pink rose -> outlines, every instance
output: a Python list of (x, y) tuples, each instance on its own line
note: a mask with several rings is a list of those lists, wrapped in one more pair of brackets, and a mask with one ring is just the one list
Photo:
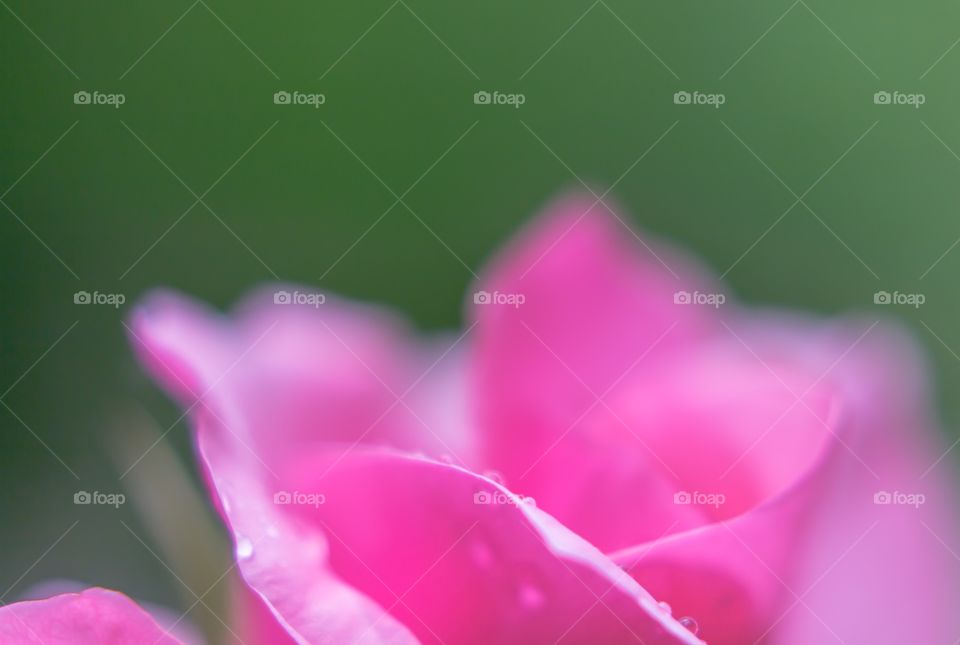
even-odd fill
[(467, 300), (467, 326), (459, 336), (420, 338), (387, 312), (294, 286), (272, 287), (252, 296), (227, 318), (175, 294), (155, 294), (135, 311), (131, 340), (145, 366), (191, 413), (200, 460), (214, 501), (232, 536), (242, 578), (235, 629), (247, 643), (692, 643), (855, 644), (952, 643), (959, 635), (960, 564), (956, 501), (920, 361), (911, 340), (892, 323), (869, 317), (834, 321), (742, 307), (690, 257), (634, 235), (600, 204), (574, 197), (550, 208), (495, 259)]

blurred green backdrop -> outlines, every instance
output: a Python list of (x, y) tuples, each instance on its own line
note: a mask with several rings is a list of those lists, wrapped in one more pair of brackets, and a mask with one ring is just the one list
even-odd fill
[[(960, 195), (960, 85), (960, 4), (806, 0), (633, 3), (626, 0), (456, 3), (413, 0), (261, 3), (215, 0), (150, 3), (3, 0), (0, 12), (2, 154), (0, 158), (0, 350), (3, 368), (0, 449), (0, 591), (13, 600), (32, 583), (57, 576), (102, 584), (184, 609), (195, 600), (153, 554), (152, 532), (130, 503), (118, 510), (73, 506), (73, 490), (124, 491), (116, 435), (140, 406), (165, 430), (180, 416), (134, 366), (121, 323), (126, 308), (151, 286), (168, 285), (225, 307), (256, 283), (280, 277), (397, 307), (426, 329), (458, 325), (462, 295), (485, 258), (551, 196), (584, 183), (621, 203), (636, 225), (688, 247), (715, 268), (744, 300), (832, 313), (857, 308), (903, 317), (931, 354), (950, 442), (960, 415), (960, 314), (955, 295), (960, 266), (958, 202)], [(873, 305), (877, 290), (925, 294), (922, 308)], [(124, 293), (125, 307), (74, 305), (74, 292)], [(523, 106), (474, 104), (477, 91), (524, 94)], [(721, 107), (674, 103), (677, 91), (723, 94)], [(325, 95), (321, 106), (274, 104), (277, 91)], [(922, 106), (874, 103), (877, 91), (923, 94)], [(77, 91), (124, 95), (123, 106), (74, 103)], [(182, 420), (163, 440), (193, 466)], [(187, 503), (171, 488), (153, 492), (175, 514)]]

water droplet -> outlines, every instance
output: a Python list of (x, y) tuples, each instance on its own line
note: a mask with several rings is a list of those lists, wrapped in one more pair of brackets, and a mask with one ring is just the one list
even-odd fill
[(542, 591), (532, 584), (524, 584), (520, 587), (519, 594), (521, 604), (530, 609), (539, 609), (545, 602), (545, 597)]
[(658, 604), (661, 610), (668, 614), (672, 614), (672, 609), (670, 605), (666, 602), (661, 600)]
[(693, 617), (686, 616), (679, 619), (678, 622), (685, 628), (693, 634), (695, 635), (699, 632), (699, 627), (697, 622)]
[(252, 556), (254, 550), (252, 542), (247, 537), (237, 536), (236, 549), (237, 556), (242, 559), (246, 559)]
[(493, 470), (488, 470), (483, 473), (484, 477), (490, 479), (503, 487), (505, 484), (505, 480), (503, 476), (500, 472)]
[(453, 456), (449, 454), (442, 454), (439, 458), (441, 462), (450, 465), (456, 465), (456, 462)]

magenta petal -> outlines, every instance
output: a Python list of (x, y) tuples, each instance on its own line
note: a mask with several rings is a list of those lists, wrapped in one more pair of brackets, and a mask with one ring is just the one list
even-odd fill
[(68, 593), (41, 600), (20, 602), (0, 607), (0, 642), (9, 645), (41, 643), (47, 645), (141, 645), (146, 644), (175, 645), (181, 642), (168, 634), (156, 624), (150, 615), (122, 593), (99, 588), (91, 588), (79, 593)]
[[(596, 399), (591, 392), (601, 394), (623, 376), (642, 355), (684, 345), (701, 336), (711, 320), (699, 307), (679, 307), (674, 304), (675, 293), (709, 284), (691, 261), (658, 245), (640, 242), (601, 205), (586, 197), (577, 196), (554, 203), (500, 253), (482, 275), (476, 289), (492, 294), (523, 295), (523, 304), (477, 304), (473, 298), (468, 303), (468, 317), (476, 320), (475, 375), (483, 418), (493, 436), (489, 438), (492, 460), (512, 465), (516, 453), (536, 452), (540, 445), (555, 438), (556, 428), (565, 429)], [(530, 462), (522, 459), (510, 470), (526, 468)]]
[[(670, 602), (677, 612), (696, 616), (706, 641), (720, 645), (759, 641), (772, 643), (843, 642), (858, 643), (949, 642), (960, 627), (953, 607), (960, 591), (960, 565), (948, 546), (958, 541), (956, 499), (949, 484), (933, 473), (925, 477), (924, 470), (936, 461), (935, 435), (921, 391), (923, 378), (908, 341), (900, 334), (862, 324), (847, 329), (838, 325), (815, 326), (783, 318), (734, 323), (741, 337), (768, 366), (786, 361), (804, 365), (795, 374), (807, 373), (810, 381), (792, 383), (798, 395), (820, 380), (835, 394), (836, 413), (821, 415), (830, 427), (817, 456), (794, 476), (794, 482), (752, 510), (713, 524), (616, 553), (612, 557), (653, 594)], [(802, 463), (783, 441), (784, 428), (778, 424), (750, 451), (767, 464), (781, 457), (794, 465)], [(875, 503), (875, 495), (884, 491), (924, 496), (920, 506)], [(750, 467), (746, 459), (737, 468)]]
[(290, 463), (282, 484), (295, 487), (281, 490), (227, 431), (202, 420), (198, 438), (201, 454), (233, 537), (239, 571), (270, 613), (261, 613), (246, 633), (275, 633), (280, 625), (291, 637), (309, 642), (408, 643), (416, 642), (501, 643), (558, 642), (620, 642), (637, 636), (649, 644), (700, 642), (662, 609), (652, 597), (597, 550), (542, 512), (490, 481), (455, 466), (371, 448), (332, 448), (303, 456), (298, 464)]
[[(197, 440), (202, 460), (235, 545), (235, 553), (242, 578), (258, 598), (252, 598), (257, 614), (245, 628), (250, 632), (277, 634), (283, 631), (296, 642), (415, 643), (415, 639), (401, 624), (382, 613), (375, 603), (338, 577), (330, 567), (328, 541), (323, 533), (301, 525), (285, 513), (286, 506), (275, 504), (274, 492), (267, 489), (268, 474), (246, 447), (232, 434), (205, 415), (198, 420)], [(269, 623), (271, 615), (276, 624)]]
[[(439, 361), (429, 376), (434, 377), (447, 371), (455, 356), (442, 356), (441, 350), (416, 344), (403, 323), (378, 308), (342, 301), (330, 296), (319, 306), (276, 303), (275, 293), (298, 293), (294, 286), (281, 285), (252, 294), (228, 318), (185, 297), (169, 293), (157, 293), (147, 298), (134, 312), (130, 326), (131, 343), (148, 370), (188, 409), (206, 408), (236, 434), (249, 433), (249, 446), (268, 467), (277, 473), (288, 458), (321, 441), (358, 441), (421, 448), (428, 445), (450, 452), (471, 444), (464, 427), (447, 424), (434, 432), (434, 407), (423, 402), (424, 393), (437, 385), (429, 378), (419, 379), (433, 361)], [(439, 437), (441, 430), (453, 436)], [(269, 437), (259, 430), (269, 429)]]
[(327, 536), (331, 568), (347, 582), (370, 597), (413, 631), (422, 642), (475, 643), (629, 642), (635, 637), (648, 644), (700, 642), (659, 606), (656, 601), (597, 550), (536, 507), (532, 500), (523, 500), (492, 481), (455, 466), (386, 451), (359, 448), (346, 454), (334, 450), (305, 457), (297, 471), (297, 490), (323, 493), (324, 503), (283, 506), (302, 523)]
[[(824, 370), (846, 351), (829, 375), (830, 383), (840, 391), (848, 409), (842, 411), (839, 436), (847, 445), (832, 443), (831, 467), (808, 474), (811, 480), (819, 479), (821, 495), (813, 499), (802, 546), (795, 554), (795, 573), (789, 584), (804, 601), (778, 615), (769, 639), (774, 643), (847, 641), (880, 644), (955, 642), (960, 632), (960, 558), (956, 555), (960, 539), (957, 484), (942, 441), (928, 393), (927, 371), (911, 338), (899, 326), (887, 320), (856, 321), (848, 326), (813, 326), (782, 319), (756, 320), (758, 343), (782, 344), (785, 340), (796, 353)], [(788, 593), (789, 605), (797, 599)]]
[(201, 460), (216, 503), (234, 537), (240, 572), (255, 596), (250, 598), (252, 611), (240, 629), (253, 634), (286, 634), (296, 642), (352, 642), (363, 636), (369, 642), (410, 643), (415, 641), (404, 627), (389, 619), (378, 621), (376, 629), (368, 629), (381, 611), (368, 599), (335, 577), (328, 569), (324, 536), (288, 524), (267, 490), (266, 481), (286, 472), (287, 459), (325, 439), (347, 436), (359, 441), (381, 416), (378, 437), (407, 429), (384, 414), (393, 398), (367, 367), (378, 370), (388, 381), (402, 371), (402, 349), (392, 343), (392, 326), (373, 311), (330, 303), (324, 313), (275, 304), (271, 294), (252, 299), (232, 321), (181, 297), (159, 293), (134, 312), (131, 328), (132, 341), (145, 365), (191, 413)]
[(677, 485), (639, 434), (620, 427), (620, 440), (590, 428), (620, 423), (607, 407), (613, 389), (642, 369), (654, 374), (674, 352), (698, 341), (718, 326), (703, 306), (676, 306), (677, 292), (716, 291), (693, 262), (659, 244), (638, 241), (621, 221), (589, 197), (572, 197), (554, 204), (495, 259), (476, 287), (490, 294), (521, 295), (524, 301), (518, 305), (468, 302), (469, 316), (477, 321), (472, 357), (473, 394), (483, 432), (486, 462), (503, 473), (512, 487), (536, 497), (543, 508), (602, 549), (613, 549), (661, 535), (668, 527), (691, 528), (704, 522), (697, 514), (663, 501), (671, 499)]

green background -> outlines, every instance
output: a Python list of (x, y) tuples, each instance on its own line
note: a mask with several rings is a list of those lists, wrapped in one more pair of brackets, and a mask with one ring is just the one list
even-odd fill
[[(123, 589), (132, 595), (185, 609), (195, 600), (159, 560), (164, 560), (199, 594), (225, 570), (220, 547), (197, 545), (185, 564), (167, 551), (132, 503), (117, 511), (72, 505), (74, 490), (124, 491), (117, 477), (131, 460), (117, 447), (133, 419), (145, 415), (165, 430), (180, 416), (135, 367), (121, 324), (126, 308), (149, 288), (165, 284), (225, 307), (257, 283), (280, 277), (401, 309), (425, 329), (456, 326), (471, 273), (546, 200), (583, 182), (619, 202), (635, 225), (687, 247), (712, 266), (745, 301), (832, 313), (858, 309), (900, 317), (915, 330), (931, 356), (949, 442), (960, 417), (960, 336), (956, 289), (960, 250), (948, 251), (960, 235), (957, 207), (960, 190), (960, 86), (960, 5), (947, 3), (804, 2), (483, 2), (274, 2), (66, 3), (4, 0), (0, 9), (0, 133), (0, 259), (0, 361), (3, 367), (0, 448), (0, 591), (9, 602), (38, 580), (66, 577)], [(159, 527), (209, 521), (161, 478), (150, 490), (166, 514)], [(121, 309), (73, 304), (76, 290), (123, 293), (128, 303)], [(925, 294), (921, 308), (873, 306), (877, 290)], [(675, 105), (672, 96), (679, 90), (724, 94), (723, 107)], [(278, 90), (325, 94), (321, 108), (273, 104)], [(124, 94), (122, 108), (73, 104), (79, 90)], [(523, 93), (523, 107), (473, 104), (478, 90)], [(879, 90), (924, 94), (922, 107), (873, 104)], [(183, 421), (163, 439), (194, 470)], [(217, 628), (200, 607), (192, 618)], [(41, 558), (74, 521), (77, 525)]]

